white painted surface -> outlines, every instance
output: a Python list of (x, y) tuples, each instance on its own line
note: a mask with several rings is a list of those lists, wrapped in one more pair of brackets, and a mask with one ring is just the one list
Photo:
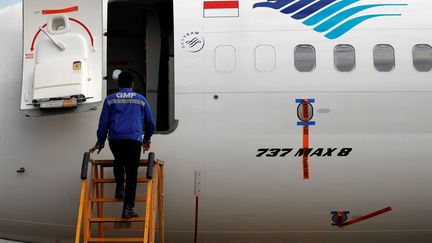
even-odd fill
[[(402, 1), (411, 3), (400, 18), (371, 21), (336, 41), (331, 41), (278, 13), (267, 10), (250, 10), (255, 1), (242, 2), (241, 18), (203, 19), (201, 1), (175, 0), (175, 21), (176, 119), (180, 120), (178, 129), (170, 135), (155, 135), (151, 148), (166, 164), (166, 226), (168, 242), (191, 242), (193, 235), (195, 170), (202, 172), (199, 240), (203, 242), (354, 242), (429, 243), (432, 236), (431, 158), (432, 130), (430, 123), (432, 113), (429, 106), (432, 102), (432, 72), (416, 72), (412, 64), (412, 47), (417, 44), (432, 44), (430, 4), (419, 0)], [(21, 56), (20, 5), (0, 13), (0, 19), (8, 24), (2, 26), (2, 34), (11, 37), (0, 39), (2, 57), (0, 65), (0, 94), (0, 236), (45, 242), (65, 241), (73, 239), (79, 189), (79, 172), (82, 152), (95, 143), (95, 133), (99, 112), (91, 112), (39, 118), (26, 118), (19, 112)], [(316, 126), (310, 128), (310, 147), (354, 148), (349, 157), (310, 157), (311, 181), (302, 181), (301, 158), (290, 155), (284, 158), (255, 157), (258, 148), (302, 147), (302, 129), (296, 126), (296, 98), (316, 98), (315, 108), (328, 111), (315, 114)], [(393, 212), (342, 230), (330, 226), (330, 210), (350, 210), (355, 217), (387, 206), (393, 206)], [(317, 49), (317, 68), (312, 73), (300, 73), (294, 68), (293, 50), (298, 44), (311, 44)], [(353, 45), (356, 49), (356, 69), (349, 73), (340, 73), (334, 68), (333, 47), (340, 43)], [(392, 72), (382, 73), (375, 70), (373, 62), (373, 46), (385, 43), (390, 44), (395, 48), (396, 66)], [(237, 62), (235, 71), (223, 74), (215, 69), (215, 49), (221, 45), (232, 45), (236, 50)], [(255, 68), (255, 48), (259, 45), (273, 45), (276, 51), (277, 64), (273, 72), (258, 72)], [(180, 48), (182, 34), (198, 30), (206, 40), (206, 47), (200, 53), (189, 53)], [(97, 158), (111, 158), (110, 150), (106, 149)], [(107, 211), (118, 216), (120, 208), (111, 206)], [(26, 174), (17, 175), (15, 171), (22, 166), (26, 168)]]
[(235, 70), (236, 66), (236, 52), (234, 47), (232, 46), (226, 45), (222, 45), (215, 48), (215, 67), (218, 72), (227, 73), (232, 72)]
[(276, 59), (277, 61), (276, 54), (276, 49), (271, 45), (258, 45), (255, 49), (255, 67), (257, 71), (262, 72), (272, 72), (276, 67)]
[[(57, 48), (46, 38), (40, 41), (36, 50), (36, 63), (33, 76), (34, 76), (33, 85), (32, 99), (46, 99), (58, 97), (67, 97), (77, 95), (84, 95), (89, 98), (88, 87), (88, 83), (92, 80), (89, 75), (88, 58), (88, 46), (84, 38), (80, 35), (68, 33), (54, 36), (55, 40), (66, 46), (65, 50), (61, 51)], [(73, 66), (78, 62), (79, 68)], [(26, 100), (27, 104), (32, 100)]]
[[(91, 98), (86, 103), (99, 103), (102, 99), (102, 59), (103, 55), (102, 34), (102, 0), (82, 1), (63, 0), (54, 2), (49, 1), (25, 0), (23, 8), (24, 19), (23, 40), (23, 63), (22, 96), (20, 108), (24, 110), (39, 109), (30, 105), (32, 100), (37, 99), (52, 98), (77, 95), (83, 95)], [(61, 52), (42, 32), (35, 38), (38, 29), (48, 22), (47, 30), (51, 28), (49, 23), (54, 17), (74, 18), (84, 24), (90, 33), (81, 25), (71, 20), (66, 25), (65, 30), (57, 32), (50, 31), (54, 40), (63, 44), (67, 48)], [(61, 14), (43, 15), (41, 10), (61, 9), (78, 5), (78, 11)], [(75, 61), (82, 61), (83, 70), (77, 70), (72, 69)], [(58, 78), (65, 75), (64, 83)], [(36, 63), (40, 63), (46, 59), (40, 68)], [(42, 90), (40, 86), (50, 86)], [(91, 38), (95, 39), (92, 47)], [(35, 50), (31, 49), (33, 41)], [(27, 58), (30, 54), (34, 58)]]
[(239, 9), (235, 8), (229, 8), (227, 9), (204, 9), (204, 17), (209, 18), (230, 17), (238, 17), (239, 15)]

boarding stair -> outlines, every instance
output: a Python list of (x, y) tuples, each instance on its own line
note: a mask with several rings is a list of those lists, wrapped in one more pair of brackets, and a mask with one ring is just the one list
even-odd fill
[[(164, 165), (163, 161), (156, 160), (154, 153), (149, 153), (148, 160), (140, 160), (140, 167), (147, 167), (146, 178), (137, 178), (137, 182), (146, 184), (146, 197), (137, 197), (135, 203), (145, 203), (145, 217), (129, 218), (104, 217), (104, 204), (109, 203), (123, 203), (123, 199), (119, 199), (104, 197), (104, 189), (110, 185), (115, 185), (115, 180), (112, 178), (105, 178), (105, 168), (113, 168), (113, 160), (95, 160), (90, 157), (90, 153), (84, 153), (81, 171), (81, 178), (82, 182), (76, 232), (75, 243), (84, 242), (133, 242), (154, 243), (157, 230), (159, 234), (159, 242), (164, 243), (164, 218), (163, 181), (164, 175), (163, 171)], [(107, 231), (112, 231), (119, 228), (136, 229), (143, 230), (142, 237), (121, 238), (119, 237), (105, 237)], [(91, 165), (90, 178), (90, 182), (87, 177), (89, 164)]]

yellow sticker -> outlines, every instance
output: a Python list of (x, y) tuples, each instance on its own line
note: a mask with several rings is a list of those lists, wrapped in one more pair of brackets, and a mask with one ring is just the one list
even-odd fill
[(79, 61), (77, 61), (73, 63), (73, 70), (76, 71), (80, 71), (81, 69), (81, 62)]

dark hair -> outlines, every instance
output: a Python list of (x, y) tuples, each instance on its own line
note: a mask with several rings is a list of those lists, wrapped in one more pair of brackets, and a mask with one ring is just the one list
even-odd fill
[(133, 79), (133, 78), (132, 74), (126, 71), (125, 72), (121, 72), (119, 76), (118, 77), (118, 84), (119, 88), (128, 88), (132, 87)]

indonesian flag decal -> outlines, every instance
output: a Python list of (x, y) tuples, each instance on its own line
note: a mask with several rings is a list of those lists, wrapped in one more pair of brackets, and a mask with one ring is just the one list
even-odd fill
[(214, 1), (210, 0), (210, 1), (205, 0), (203, 6), (204, 16), (205, 18), (220, 17), (239, 17), (239, 1), (225, 0)]

